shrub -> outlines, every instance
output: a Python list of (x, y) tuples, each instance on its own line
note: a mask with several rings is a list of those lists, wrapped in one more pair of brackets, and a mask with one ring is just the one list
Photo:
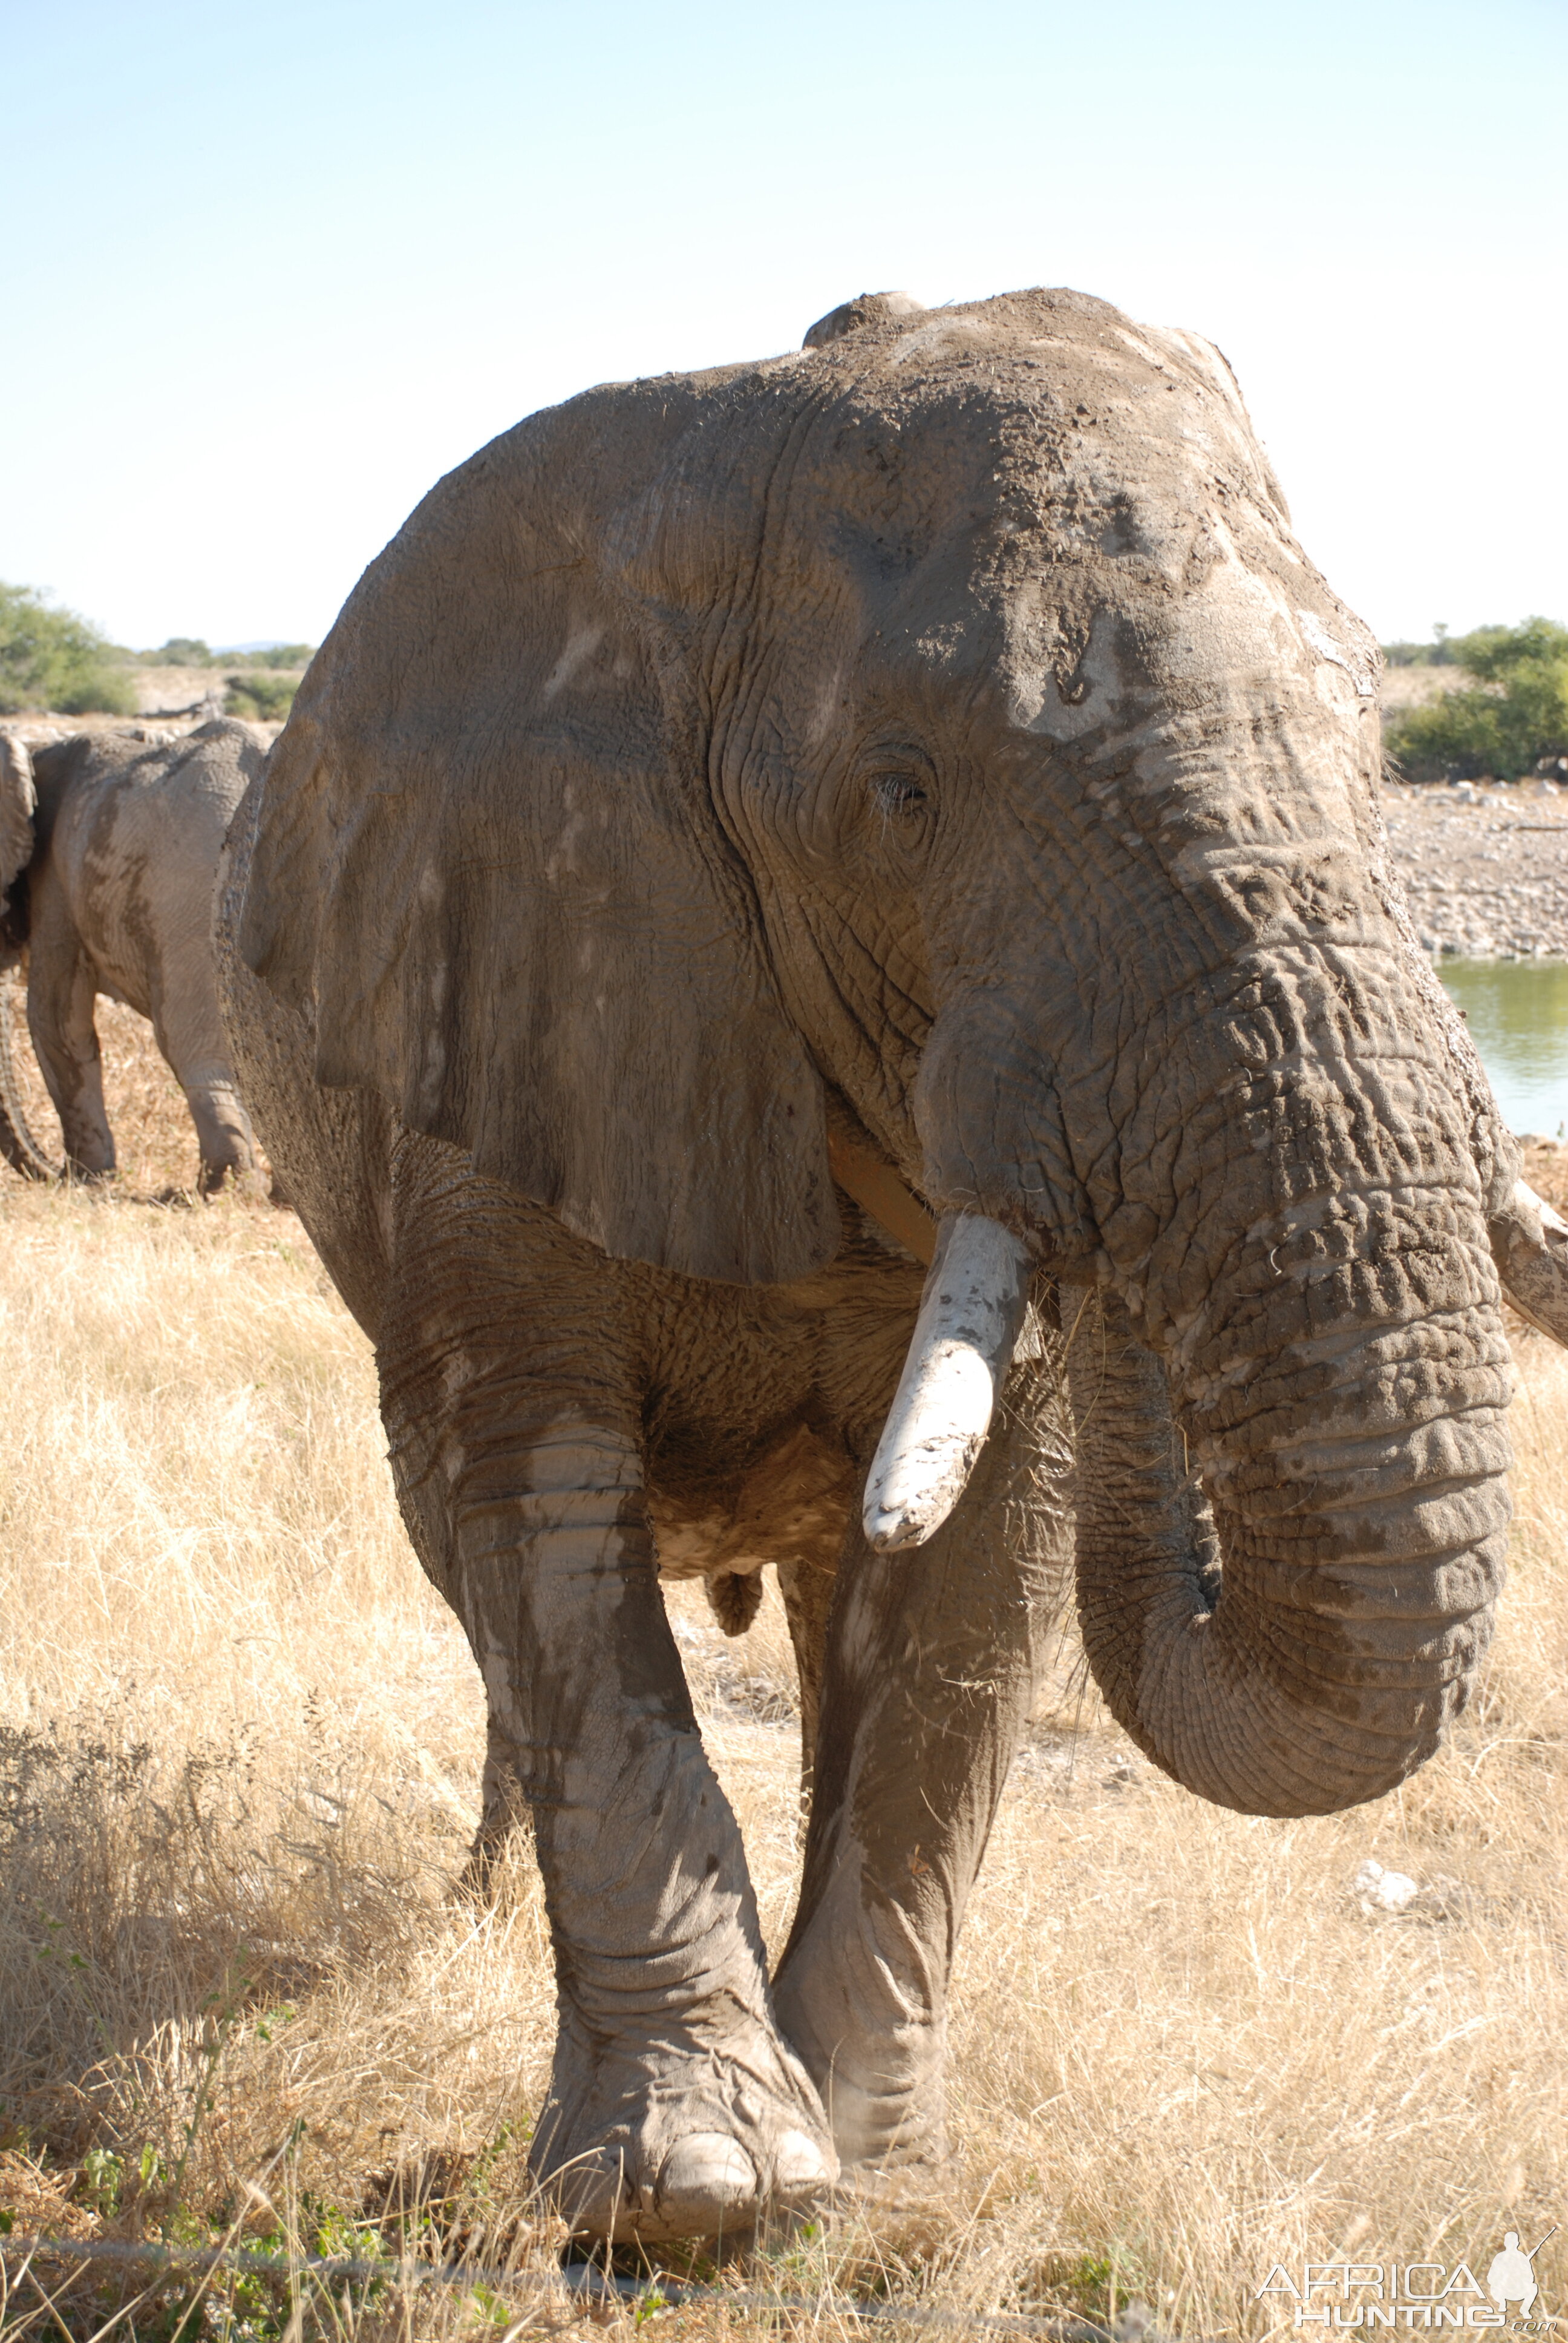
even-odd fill
[(1381, 646), (1386, 665), (1393, 667), (1425, 666), (1447, 666), (1459, 664), (1446, 625), (1440, 623), (1434, 627), (1432, 641), (1426, 643), (1399, 641)]
[(1412, 779), (1473, 778), (1487, 774), (1504, 779), (1517, 779), (1543, 759), (1568, 753), (1568, 628), (1537, 616), (1515, 627), (1486, 626), (1451, 643), (1454, 662), (1476, 678), (1475, 685), (1392, 718), (1388, 728), (1388, 747)]
[(275, 644), (263, 650), (228, 655), (227, 663), (238, 668), (249, 668), (274, 670), (303, 670), (314, 657), (316, 647), (306, 643)]
[(276, 644), (262, 649), (248, 651), (214, 652), (204, 639), (190, 638), (172, 638), (157, 649), (148, 649), (134, 654), (139, 663), (149, 666), (196, 668), (220, 666), (246, 669), (305, 669), (315, 654), (315, 646), (303, 643)]
[(9, 714), (34, 708), (74, 714), (95, 712), (134, 714), (136, 693), (124, 657), (94, 626), (68, 610), (50, 608), (42, 596), (28, 588), (0, 584), (0, 713)]
[(136, 655), (140, 664), (161, 667), (208, 667), (215, 664), (214, 655), (206, 642), (200, 639), (171, 638), (158, 649), (142, 650)]
[(229, 673), (226, 678), (227, 688), (226, 712), (252, 719), (275, 720), (286, 718), (298, 685), (293, 678), (251, 673)]

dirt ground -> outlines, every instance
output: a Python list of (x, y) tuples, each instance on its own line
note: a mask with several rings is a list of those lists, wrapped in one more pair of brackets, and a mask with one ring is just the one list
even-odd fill
[(1478, 958), (1568, 956), (1568, 793), (1549, 784), (1476, 785), (1385, 787), (1382, 803), (1394, 861), (1403, 881), (1418, 935), (1427, 951)]

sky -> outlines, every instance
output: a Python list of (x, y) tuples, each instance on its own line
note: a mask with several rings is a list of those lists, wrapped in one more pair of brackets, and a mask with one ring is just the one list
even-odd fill
[(795, 347), (812, 320), (859, 290), (904, 287), (933, 306), (1034, 284), (1075, 286), (1148, 322), (1201, 330), (1231, 359), (1312, 558), (1384, 640), (1568, 609), (1568, 303), (1563, 300), (1568, 0), (796, 0), (789, 7), (550, 0), (277, 0), (241, 10), (216, 0), (0, 0), (8, 94), (1, 300), (11, 327), (0, 396), (0, 578), (45, 589), (129, 645), (320, 639), (357, 576), (437, 477), (519, 417), (594, 383), (763, 356)]

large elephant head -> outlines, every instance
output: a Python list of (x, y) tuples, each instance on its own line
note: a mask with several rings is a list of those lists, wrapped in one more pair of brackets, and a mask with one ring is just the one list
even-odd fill
[[(1431, 1751), (1483, 1648), (1503, 1565), (1510, 1376), (1494, 1249), (1544, 1323), (1568, 1336), (1568, 1273), (1517, 1185), (1517, 1158), (1472, 1051), (1415, 946), (1383, 849), (1376, 645), (1307, 561), (1220, 354), (1070, 292), (1032, 292), (934, 314), (870, 298), (836, 314), (794, 357), (597, 390), (509, 432), (439, 485), (359, 585), (275, 750), (242, 950), (266, 983), (315, 1018), (320, 1081), (376, 1088), (410, 1125), (456, 1142), (608, 1250), (703, 1278), (784, 1282), (819, 1267), (839, 1243), (824, 1101), (947, 1222), (930, 1306), (984, 1322), (987, 1373), (999, 1373), (1018, 1321), (1021, 1266), (1056, 1277), (1072, 1346), (1080, 1423), (1079, 1591), (1090, 1660), (1116, 1715), (1157, 1762), (1207, 1797), (1254, 1813), (1322, 1812), (1384, 1792)], [(940, 1372), (904, 1407), (898, 1468), (942, 1446)], [(916, 1506), (870, 1523), (890, 1546), (932, 1525)], [(963, 1353), (924, 1330), (926, 1363)]]

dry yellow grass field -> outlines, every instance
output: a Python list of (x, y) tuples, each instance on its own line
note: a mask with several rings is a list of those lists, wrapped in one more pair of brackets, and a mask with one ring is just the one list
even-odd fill
[[(368, 1353), (291, 1216), (255, 1205), (162, 1210), (142, 1201), (191, 1178), (196, 1151), (177, 1095), (136, 1020), (103, 1016), (124, 1172), (116, 1194), (31, 1189), (0, 1171), (0, 1351), (12, 1399), (0, 1458), (0, 2229), (282, 2244), (369, 2256), (411, 2239), (519, 2271), (516, 2286), (297, 2291), (226, 2278), (180, 2328), (177, 2290), (8, 2254), (0, 2331), (91, 2335), (115, 2314), (136, 2336), (516, 2336), (635, 2318), (549, 2296), (559, 2233), (528, 2203), (521, 2167), (554, 2022), (547, 1945), (526, 1855), (494, 1908), (477, 1909), (456, 1887), (477, 1801), (482, 1704), (462, 1635), (413, 1563), (389, 1493)], [(1568, 1356), (1522, 1336), (1513, 1574), (1480, 1692), (1446, 1751), (1395, 1798), (1328, 1821), (1254, 1822), (1201, 1805), (1146, 1765), (1085, 1693), (1070, 1632), (1009, 1792), (965, 1937), (951, 2040), (955, 2167), (939, 2184), (738, 2260), (722, 2283), (819, 2298), (828, 2284), (919, 2302), (970, 2331), (985, 2313), (1117, 2312), (1138, 2297), (1173, 2334), (1261, 2337), (1289, 2324), (1289, 2300), (1254, 2298), (1276, 2261), (1488, 2261), (1508, 2227), (1534, 2237), (1568, 2213)], [(776, 1595), (745, 1642), (726, 1644), (683, 1590), (670, 1600), (712, 1751), (742, 1818), (771, 1939), (782, 1938), (795, 1879), (797, 1743), (791, 1669)], [(711, 2303), (657, 2314), (669, 2335), (778, 2333), (778, 2320)], [(1369, 1857), (1420, 1885), (1402, 1913), (1382, 1913), (1352, 1884)], [(1546, 2307), (1568, 2307), (1568, 2242), (1560, 2232), (1535, 2264)], [(855, 2324), (827, 2306), (788, 2331), (847, 2335)]]

